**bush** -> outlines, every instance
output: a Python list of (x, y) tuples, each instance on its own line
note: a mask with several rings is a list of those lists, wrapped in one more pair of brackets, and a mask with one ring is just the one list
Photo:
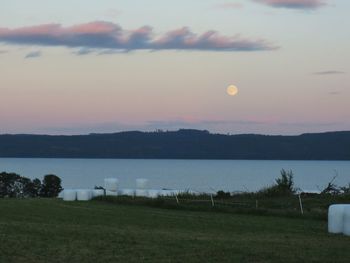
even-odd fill
[(215, 197), (219, 199), (227, 199), (231, 197), (231, 196), (230, 192), (225, 192), (221, 190), (219, 191), (218, 191)]
[(341, 187), (340, 188), (341, 192), (345, 195), (350, 195), (350, 182), (347, 186)]
[(290, 169), (290, 172), (283, 169), (281, 171), (281, 177), (275, 180), (275, 184), (269, 187), (263, 189), (258, 192), (258, 194), (259, 194), (270, 197), (281, 196), (285, 196), (292, 195), (296, 193), (296, 189), (294, 187), (293, 173)]

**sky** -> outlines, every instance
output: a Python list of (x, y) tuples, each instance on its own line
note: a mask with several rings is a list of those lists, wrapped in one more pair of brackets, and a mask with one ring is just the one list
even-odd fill
[[(350, 33), (346, 25), (350, 25), (350, 1), (340, 0), (180, 0), (176, 1), (162, 0), (60, 0), (0, 0), (0, 133), (71, 134), (83, 134), (134, 130), (153, 131), (157, 129), (174, 130), (181, 128), (202, 129), (220, 133), (295, 134), (343, 130), (350, 130)], [(237, 85), (239, 93), (230, 97), (225, 91), (230, 84)]]

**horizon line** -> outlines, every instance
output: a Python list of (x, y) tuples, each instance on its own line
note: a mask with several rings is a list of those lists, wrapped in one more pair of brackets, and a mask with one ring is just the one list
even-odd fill
[(277, 134), (255, 133), (239, 133), (225, 132), (227, 133), (221, 132), (212, 132), (208, 130), (204, 129), (191, 129), (181, 128), (176, 130), (170, 130), (156, 129), (152, 131), (136, 130), (127, 130), (112, 132), (95, 132), (76, 134), (55, 134), (33, 133), (0, 133), (0, 136), (53, 136), (51, 137), (58, 136), (67, 136), (65, 137), (74, 136), (81, 136), (104, 135), (108, 135), (124, 133), (130, 133), (134, 132), (145, 133), (172, 133), (184, 131), (203, 132), (212, 135), (238, 136), (241, 135), (249, 135), (272, 136), (299, 136), (309, 134), (320, 134), (335, 133), (339, 133), (350, 132), (350, 130), (337, 130), (329, 131), (331, 130), (316, 132), (306, 132), (295, 134)]

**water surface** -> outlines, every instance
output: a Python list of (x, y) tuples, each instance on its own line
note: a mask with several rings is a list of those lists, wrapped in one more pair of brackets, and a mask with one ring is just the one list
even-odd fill
[(53, 173), (62, 178), (63, 186), (67, 188), (88, 188), (103, 185), (103, 179), (107, 177), (118, 177), (121, 188), (135, 188), (135, 178), (149, 178), (149, 187), (157, 189), (164, 188), (184, 190), (188, 189), (198, 191), (215, 191), (219, 190), (232, 191), (254, 191), (273, 183), (275, 178), (279, 177), (281, 169), (293, 170), (296, 186), (306, 190), (314, 190), (323, 189), (336, 173), (338, 173), (335, 183), (339, 185), (345, 185), (350, 183), (350, 161), (286, 161), (234, 160), (160, 160), (126, 159), (52, 159), (30, 158), (0, 158), (0, 171), (15, 172), (27, 177), (33, 178), (37, 177), (41, 179), (46, 174)]

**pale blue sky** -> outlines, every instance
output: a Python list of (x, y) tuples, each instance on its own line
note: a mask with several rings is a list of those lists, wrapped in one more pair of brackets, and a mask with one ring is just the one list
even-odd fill
[[(78, 0), (62, 1), (36, 0), (28, 1), (0, 1), (0, 95), (0, 133), (70, 133), (109, 132), (128, 129), (151, 130), (155, 129), (198, 128), (219, 132), (242, 133), (293, 134), (332, 130), (350, 130), (350, 89), (349, 85), (350, 59), (350, 34), (346, 25), (350, 25), (350, 1), (338, 0), (327, 1), (328, 5), (313, 9), (276, 8), (249, 0), (233, 1), (194, 0), (164, 1), (157, 0), (99, 1)], [(134, 30), (146, 25), (152, 27), (154, 35), (161, 36), (172, 30), (188, 26), (197, 35), (214, 29), (224, 36), (239, 36), (250, 41), (264, 41), (279, 49), (253, 51), (171, 50), (150, 52), (146, 50), (97, 56), (98, 51), (81, 56), (75, 54), (84, 46), (72, 48), (25, 43), (1, 38), (1, 27), (13, 31), (25, 27), (56, 23), (66, 28), (95, 21), (102, 21), (116, 23), (125, 30)], [(234, 97), (227, 96), (225, 89), (230, 83), (238, 85), (239, 93)], [(222, 5), (233, 4), (242, 4), (233, 8), (222, 8)], [(328, 74), (314, 74), (319, 71)]]

